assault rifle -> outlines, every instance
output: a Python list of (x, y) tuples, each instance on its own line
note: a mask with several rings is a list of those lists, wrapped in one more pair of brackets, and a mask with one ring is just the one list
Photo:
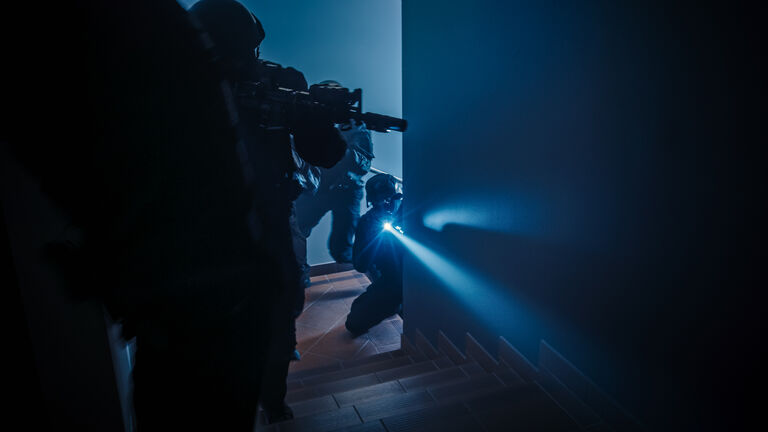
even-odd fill
[[(322, 112), (336, 123), (342, 123), (352, 120), (364, 123), (369, 130), (380, 132), (387, 132), (391, 131), (404, 132), (407, 128), (407, 120), (370, 112), (366, 113), (362, 112), (362, 89), (356, 89), (352, 91), (345, 88), (319, 84), (311, 85), (308, 92), (284, 87), (274, 80), (266, 79), (259, 82), (239, 82), (235, 88), (236, 95), (242, 106), (255, 109), (260, 113), (260, 123), (266, 127), (288, 127), (298, 111), (311, 112)], [(268, 62), (262, 62), (263, 67), (268, 68), (272, 67), (276, 70), (282, 66)]]

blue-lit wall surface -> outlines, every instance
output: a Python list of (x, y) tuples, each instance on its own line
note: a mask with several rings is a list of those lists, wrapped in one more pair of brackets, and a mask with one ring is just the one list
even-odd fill
[(750, 39), (726, 11), (703, 4), (688, 8), (667, 2), (523, 2), (422, 0), (403, 2), (403, 68), (404, 114), (411, 126), (404, 136), (405, 230), (412, 252), (405, 263), (405, 332), (418, 328), (432, 339), (440, 328), (461, 346), (466, 330), (494, 352), (497, 336), (503, 336), (535, 363), (540, 339), (548, 342), (652, 430), (691, 430), (716, 426), (722, 411), (720, 387), (741, 391), (745, 348), (756, 316), (733, 312), (748, 304), (746, 291), (756, 283), (750, 224), (757, 221), (757, 165), (746, 153), (748, 123), (746, 105), (752, 96), (745, 82), (758, 76), (740, 63), (757, 57), (741, 43)]
[[(257, 16), (264, 26), (266, 37), (261, 46), (261, 57), (302, 71), (310, 84), (332, 79), (351, 89), (363, 88), (363, 110), (399, 117), (402, 115), (401, 0), (240, 0)], [(402, 178), (402, 134), (395, 132), (385, 134), (373, 133), (375, 158), (372, 166)], [(328, 252), (327, 241), (330, 229), (329, 213), (313, 231), (308, 244), (308, 258), (311, 265), (333, 261)], [(180, 4), (188, 8), (197, 1), (181, 0)]]

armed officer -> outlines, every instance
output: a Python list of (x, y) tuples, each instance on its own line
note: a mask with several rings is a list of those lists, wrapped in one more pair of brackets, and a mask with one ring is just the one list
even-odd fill
[(262, 385), (261, 403), (270, 423), (291, 418), (293, 413), (284, 402), (288, 369), (296, 345), (294, 319), (298, 295), (303, 301), (303, 292), (300, 282), (300, 273), (293, 249), (290, 222), (293, 202), (302, 190), (294, 175), (296, 168), (293, 150), (304, 160), (313, 165), (330, 168), (343, 156), (346, 146), (329, 115), (319, 110), (297, 107), (287, 113), (263, 103), (240, 97), (238, 88), (254, 83), (297, 90), (307, 90), (307, 84), (302, 72), (258, 59), (259, 47), (265, 35), (262, 25), (254, 15), (241, 4), (233, 0), (202, 0), (190, 9), (192, 16), (198, 19), (211, 38), (224, 66), (224, 73), (235, 93), (240, 133), (244, 141), (243, 160), (252, 179), (255, 191), (250, 221), (252, 237), (261, 245), (262, 252), (260, 260), (252, 264), (259, 267), (263, 276), (262, 284), (252, 288), (269, 292), (271, 300), (269, 316), (270, 330), (269, 352)]
[[(352, 248), (354, 235), (360, 215), (360, 206), (363, 195), (363, 177), (368, 174), (374, 154), (371, 133), (362, 122), (351, 120), (338, 126), (347, 145), (345, 154), (341, 161), (331, 168), (319, 170), (319, 184), (317, 188), (308, 190), (296, 200), (296, 212), (299, 229), (297, 255), (302, 271), (302, 280), (305, 286), (309, 286), (309, 266), (307, 262), (306, 242), (313, 229), (327, 212), (332, 212), (332, 224), (327, 246), (331, 256), (338, 263), (352, 263)], [(337, 81), (323, 81), (323, 85), (342, 88)]]
[(403, 196), (399, 182), (390, 174), (377, 174), (367, 181), (365, 187), (367, 204), (372, 207), (360, 220), (356, 231), (353, 249), (353, 261), (356, 271), (367, 273), (372, 282), (363, 294), (354, 300), (345, 323), (346, 328), (355, 336), (362, 334), (388, 317), (402, 311), (402, 261), (403, 249), (396, 232), (402, 224), (402, 200)]

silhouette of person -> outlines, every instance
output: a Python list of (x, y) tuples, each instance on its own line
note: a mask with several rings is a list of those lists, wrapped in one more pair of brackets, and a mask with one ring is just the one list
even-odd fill
[(294, 201), (302, 190), (294, 175), (297, 168), (293, 152), (311, 164), (326, 167), (332, 166), (342, 157), (346, 146), (328, 113), (298, 108), (287, 117), (285, 124), (266, 124), (274, 112), (265, 112), (263, 104), (253, 104), (248, 100), (238, 97), (237, 89), (246, 83), (260, 83), (298, 90), (307, 90), (307, 84), (302, 72), (258, 59), (258, 49), (266, 34), (259, 20), (241, 4), (233, 0), (202, 0), (190, 8), (190, 12), (207, 31), (223, 65), (225, 76), (236, 92), (236, 103), (240, 134), (254, 186), (251, 226), (251, 234), (261, 248), (261, 257), (251, 265), (262, 274), (262, 280), (252, 289), (268, 292), (269, 304), (268, 320), (270, 329), (267, 355), (263, 375), (261, 403), (269, 423), (292, 418), (291, 410), (284, 401), (288, 368), (296, 346), (295, 327), (296, 306), (303, 298), (299, 269), (294, 251), (290, 223)]
[[(256, 289), (264, 275), (253, 265), (263, 254), (251, 236), (248, 219), (254, 201), (239, 154), (232, 99), (205, 38), (185, 10), (172, 0), (139, 0), (120, 7), (105, 1), (78, 2), (71, 6), (77, 13), (67, 25), (83, 25), (61, 35), (73, 57), (72, 62), (46, 64), (62, 69), (62, 80), (49, 87), (51, 97), (34, 101), (50, 115), (49, 127), (56, 126), (57, 139), (43, 139), (29, 130), (13, 139), (16, 157), (39, 179), (44, 192), (58, 205), (82, 235), (71, 246), (51, 248), (51, 259), (57, 262), (76, 297), (100, 297), (113, 317), (123, 322), (126, 339), (135, 336), (134, 401), (138, 430), (249, 430), (253, 428), (268, 338), (268, 291)], [(59, 110), (53, 115), (49, 100)], [(55, 97), (63, 92), (72, 98)], [(72, 106), (58, 107), (64, 101)]]
[(356, 231), (353, 249), (353, 261), (356, 271), (367, 273), (372, 282), (363, 293), (354, 300), (345, 323), (346, 328), (355, 336), (362, 334), (391, 315), (402, 312), (402, 260), (403, 250), (394, 230), (399, 230), (402, 223), (402, 194), (397, 180), (389, 174), (377, 174), (369, 179), (365, 186), (367, 203), (373, 207), (361, 217)]
[[(305, 287), (309, 285), (309, 266), (307, 262), (306, 242), (313, 229), (327, 212), (332, 212), (332, 224), (328, 242), (329, 253), (337, 263), (352, 263), (352, 246), (355, 232), (360, 215), (360, 205), (363, 195), (363, 177), (369, 172), (372, 159), (374, 158), (371, 134), (362, 123), (351, 120), (338, 126), (347, 145), (347, 149), (341, 161), (329, 169), (321, 168), (319, 174), (319, 183), (316, 188), (311, 188), (304, 192), (296, 201), (296, 211), (299, 230), (296, 240), (299, 245), (297, 255), (302, 271), (302, 281)], [(336, 81), (326, 81), (320, 84), (340, 86)]]

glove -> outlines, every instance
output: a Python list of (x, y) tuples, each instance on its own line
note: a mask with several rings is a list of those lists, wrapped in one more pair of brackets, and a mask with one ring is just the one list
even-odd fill
[(294, 137), (294, 146), (300, 157), (312, 165), (328, 168), (332, 167), (343, 158), (347, 147), (335, 125), (331, 114), (323, 110), (314, 109), (310, 107), (303, 107), (295, 113), (292, 130)]

